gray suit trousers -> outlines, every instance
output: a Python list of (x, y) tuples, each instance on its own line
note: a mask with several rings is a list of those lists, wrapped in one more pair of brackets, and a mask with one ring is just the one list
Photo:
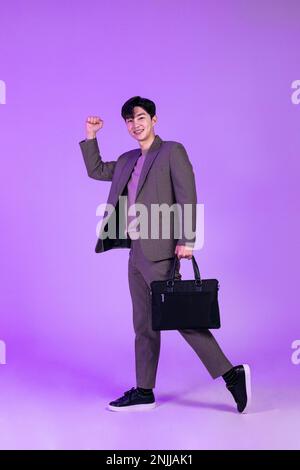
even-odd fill
[[(151, 261), (146, 258), (142, 251), (139, 238), (136, 240), (132, 240), (128, 264), (128, 273), (129, 287), (132, 300), (133, 312), (133, 323), (135, 335), (135, 355), (136, 377), (136, 386), (144, 388), (155, 388), (156, 376), (160, 352), (161, 332), (152, 330), (150, 284), (154, 280), (164, 280), (169, 278), (173, 259), (169, 258), (164, 260), (156, 261)], [(222, 375), (234, 366), (231, 363), (224, 354), (212, 333), (208, 330), (178, 330), (179, 332), (194, 350), (210, 374), (214, 379)], [(180, 260), (177, 260), (176, 272), (175, 275), (177, 279), (181, 279), (180, 268)]]

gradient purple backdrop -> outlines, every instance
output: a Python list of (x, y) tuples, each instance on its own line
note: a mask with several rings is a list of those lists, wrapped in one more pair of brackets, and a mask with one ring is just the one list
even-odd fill
[[(300, 367), (291, 363), (291, 342), (300, 337), (298, 294), (299, 274), (299, 185), (300, 107), (291, 102), (291, 83), (299, 78), (300, 2), (296, 0), (143, 1), (50, 1), (2, 1), (0, 16), (0, 80), (6, 81), (6, 104), (0, 105), (1, 199), (1, 305), (0, 336), (7, 348), (6, 365), (0, 365), (1, 386), (7, 399), (2, 402), (2, 419), (5, 432), (0, 440), (0, 448), (293, 448), (300, 447), (299, 438), (295, 434), (300, 407), (298, 394)], [(234, 411), (222, 384), (211, 381), (198, 358), (177, 332), (163, 332), (156, 390), (172, 413), (119, 417), (102, 410), (107, 402), (135, 384), (132, 315), (127, 276), (128, 249), (95, 254), (97, 204), (106, 202), (110, 184), (88, 178), (78, 143), (85, 137), (84, 121), (88, 115), (100, 115), (105, 124), (97, 137), (104, 160), (112, 160), (138, 145), (129, 135), (119, 112), (124, 101), (136, 94), (153, 99), (157, 105), (156, 133), (163, 139), (180, 141), (186, 147), (196, 175), (198, 201), (205, 205), (205, 244), (195, 255), (203, 277), (219, 278), (222, 328), (214, 334), (233, 363), (250, 362), (256, 378), (256, 415), (241, 418), (225, 411)], [(212, 432), (195, 441), (195, 412)], [(123, 432), (137, 424), (149, 430), (135, 441)], [(176, 402), (177, 395), (196, 391), (193, 404)], [(182, 426), (171, 430), (163, 424), (177, 414)], [(189, 261), (181, 262), (183, 278), (193, 275)], [(75, 422), (87, 427), (86, 433), (76, 431)], [(281, 433), (272, 435), (280, 418)], [(257, 431), (262, 433), (261, 441), (252, 438)], [(80, 410), (78, 419), (74, 419), (74, 409)], [(30, 431), (21, 424), (30, 421)], [(216, 426), (220, 435), (216, 444)]]

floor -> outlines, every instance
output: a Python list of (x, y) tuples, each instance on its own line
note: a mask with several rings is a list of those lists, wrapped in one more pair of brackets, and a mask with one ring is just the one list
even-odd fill
[(300, 418), (299, 375), (294, 368), (288, 380), (283, 380), (280, 373), (266, 375), (263, 370), (257, 371), (253, 381), (253, 403), (251, 411), (246, 416), (237, 413), (231, 396), (224, 386), (223, 379), (212, 380), (203, 373), (202, 381), (189, 379), (185, 385), (163, 381), (156, 391), (157, 407), (152, 411), (129, 413), (118, 413), (105, 410), (107, 403), (122, 394), (124, 390), (108, 384), (98, 376), (52, 363), (42, 367), (37, 362), (36, 367), (18, 364), (0, 365), (1, 411), (0, 424), (1, 430), (0, 449), (112, 449), (116, 450), (145, 449), (300, 449), (300, 439), (299, 426)]

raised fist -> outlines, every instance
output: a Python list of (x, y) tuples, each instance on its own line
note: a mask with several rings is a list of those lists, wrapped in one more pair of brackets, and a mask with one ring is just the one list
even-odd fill
[(87, 138), (94, 138), (96, 137), (96, 133), (102, 128), (104, 123), (102, 119), (100, 117), (96, 116), (88, 116), (87, 120), (86, 121), (86, 130)]

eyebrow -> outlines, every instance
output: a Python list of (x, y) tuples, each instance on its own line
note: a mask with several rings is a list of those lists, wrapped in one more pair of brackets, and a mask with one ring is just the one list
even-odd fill
[[(143, 116), (147, 114), (143, 112), (141, 112), (137, 114), (136, 117), (140, 116), (144, 115)], [(132, 119), (132, 117), (128, 117), (130, 118), (127, 118), (127, 120), (130, 119)]]

